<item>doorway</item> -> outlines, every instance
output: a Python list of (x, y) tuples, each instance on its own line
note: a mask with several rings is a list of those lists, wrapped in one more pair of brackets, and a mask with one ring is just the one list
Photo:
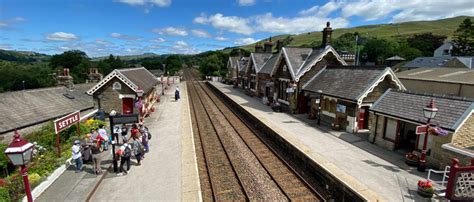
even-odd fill
[(369, 117), (368, 108), (370, 107), (364, 106), (359, 109), (359, 116), (358, 125), (358, 129), (368, 129), (368, 115)]
[(122, 98), (122, 114), (132, 114), (133, 112), (133, 98)]
[(416, 149), (417, 135), (415, 134), (416, 128), (417, 125), (411, 123), (405, 122), (401, 122), (400, 129), (400, 137), (399, 144), (396, 145), (395, 149), (401, 150), (404, 151), (412, 151)]

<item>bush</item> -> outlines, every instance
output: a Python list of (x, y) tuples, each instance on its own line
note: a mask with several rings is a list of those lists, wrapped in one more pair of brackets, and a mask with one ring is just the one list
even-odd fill
[(4, 187), (0, 187), (0, 201), (11, 201), (10, 196), (8, 190)]

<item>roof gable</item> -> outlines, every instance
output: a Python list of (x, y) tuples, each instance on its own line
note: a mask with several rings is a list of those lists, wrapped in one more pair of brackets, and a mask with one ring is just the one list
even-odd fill
[(390, 76), (393, 81), (395, 82), (399, 89), (406, 89), (397, 78), (390, 68), (365, 67), (345, 66), (330, 66), (324, 68), (303, 86), (303, 90), (308, 91), (316, 92), (321, 89), (324, 94), (355, 101), (360, 105), (362, 101), (380, 82), (382, 82), (386, 76)]
[(329, 45), (322, 49), (313, 49), (310, 55), (304, 62), (298, 70), (295, 79), (297, 82), (306, 72), (310, 71), (313, 66), (314, 66), (324, 58), (327, 54), (332, 53), (336, 58), (342, 65), (347, 65), (347, 64), (334, 49)]
[(251, 56), (251, 61), (249, 62), (253, 63), (253, 65), (255, 69), (256, 73), (259, 73), (260, 71), (263, 67), (265, 63), (269, 60), (272, 55), (271, 53), (252, 53)]
[(426, 124), (426, 119), (423, 114), (423, 108), (434, 98), (438, 109), (436, 117), (430, 121), (432, 124), (439, 125), (443, 128), (447, 129), (451, 131), (456, 131), (462, 123), (474, 109), (474, 101), (457, 97), (452, 97), (422, 94), (410, 92), (404, 92), (392, 90), (388, 90), (378, 99), (370, 109), (372, 111), (407, 120), (421, 124)]
[(115, 69), (100, 81), (97, 84), (87, 91), (87, 94), (92, 95), (101, 88), (114, 78), (116, 78), (123, 82), (126, 85), (135, 92), (139, 89), (143, 90), (146, 94), (157, 82), (156, 77), (143, 67), (139, 68), (121, 69)]
[(290, 72), (291, 76), (295, 79), (297, 73), (301, 66), (309, 56), (313, 50), (312, 48), (307, 48), (287, 47), (283, 47), (282, 50), (286, 64)]
[(277, 60), (279, 56), (279, 54), (272, 54), (270, 58), (267, 60), (258, 73), (263, 74), (270, 74), (273, 70), (274, 69), (277, 62)]

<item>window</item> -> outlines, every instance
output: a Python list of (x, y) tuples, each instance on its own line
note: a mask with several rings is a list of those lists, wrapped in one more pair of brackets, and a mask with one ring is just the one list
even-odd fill
[(395, 141), (396, 140), (396, 136), (398, 131), (397, 132), (398, 126), (398, 121), (393, 119), (387, 118), (384, 120), (386, 121), (386, 125), (385, 129), (384, 138), (391, 141)]
[(286, 72), (287, 70), (287, 66), (285, 65), (283, 65), (283, 72)]
[(288, 83), (290, 82), (281, 80), (279, 82), (279, 91), (278, 98), (285, 101), (288, 101), (288, 97), (287, 88), (289, 87)]
[(113, 90), (121, 90), (121, 86), (120, 82), (115, 82), (113, 85)]
[(250, 89), (252, 89), (256, 90), (256, 76), (255, 75), (251, 75), (250, 80)]

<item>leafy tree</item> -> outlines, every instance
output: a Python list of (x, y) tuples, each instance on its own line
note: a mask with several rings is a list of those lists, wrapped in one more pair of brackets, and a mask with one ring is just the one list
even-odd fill
[(454, 34), (453, 47), (453, 54), (459, 56), (468, 56), (474, 55), (474, 27), (470, 19), (466, 18), (459, 26), (457, 30), (456, 30)]
[(173, 75), (182, 68), (182, 64), (183, 64), (181, 60), (179, 55), (169, 55), (165, 60), (165, 74)]
[(224, 74), (226, 73), (220, 71), (226, 68), (223, 68), (224, 64), (217, 54), (213, 54), (206, 57), (200, 64), (199, 69), (202, 74), (206, 76), (220, 76)]
[(250, 56), (251, 52), (247, 50), (240, 48), (235, 48), (237, 49), (232, 49), (232, 51), (228, 54), (231, 56), (239, 56), (239, 53), (241, 57), (242, 56), (246, 57)]
[(407, 38), (408, 45), (413, 48), (415, 48), (422, 52), (422, 56), (432, 56), (434, 51), (440, 46), (443, 44), (447, 37), (448, 36), (442, 35), (435, 35), (431, 33), (423, 33), (421, 34), (415, 34), (414, 36)]
[(43, 63), (37, 63), (27, 64), (15, 62), (0, 61), (0, 75), (9, 75), (7, 76), (0, 76), (0, 92), (18, 90), (22, 90), (23, 86), (27, 89), (39, 88), (53, 86), (55, 82), (54, 78), (51, 76), (53, 71), (47, 64)]
[(412, 60), (418, 57), (422, 56), (423, 53), (419, 49), (411, 47), (410, 46), (407, 41), (403, 40), (399, 42), (399, 46), (397, 47), (396, 54), (404, 58), (408, 61)]
[(153, 61), (144, 61), (140, 64), (143, 66), (148, 69), (159, 69), (163, 70), (163, 66), (162, 62), (155, 60), (151, 60)]
[(67, 51), (61, 54), (56, 55), (52, 56), (51, 60), (49, 65), (54, 68), (56, 68), (60, 67), (72, 69), (78, 65), (84, 60), (90, 61), (87, 55), (83, 52), (79, 50), (70, 50), (72, 51)]
[(385, 59), (392, 56), (397, 54), (398, 47), (399, 47), (397, 43), (395, 41), (388, 39), (371, 38), (367, 40), (367, 42), (362, 50), (361, 55), (364, 55), (365, 60), (369, 62), (374, 62), (377, 64), (384, 64)]
[(346, 51), (353, 54), (355, 50), (355, 33), (346, 33), (333, 40), (333, 41), (331, 45), (338, 51)]

